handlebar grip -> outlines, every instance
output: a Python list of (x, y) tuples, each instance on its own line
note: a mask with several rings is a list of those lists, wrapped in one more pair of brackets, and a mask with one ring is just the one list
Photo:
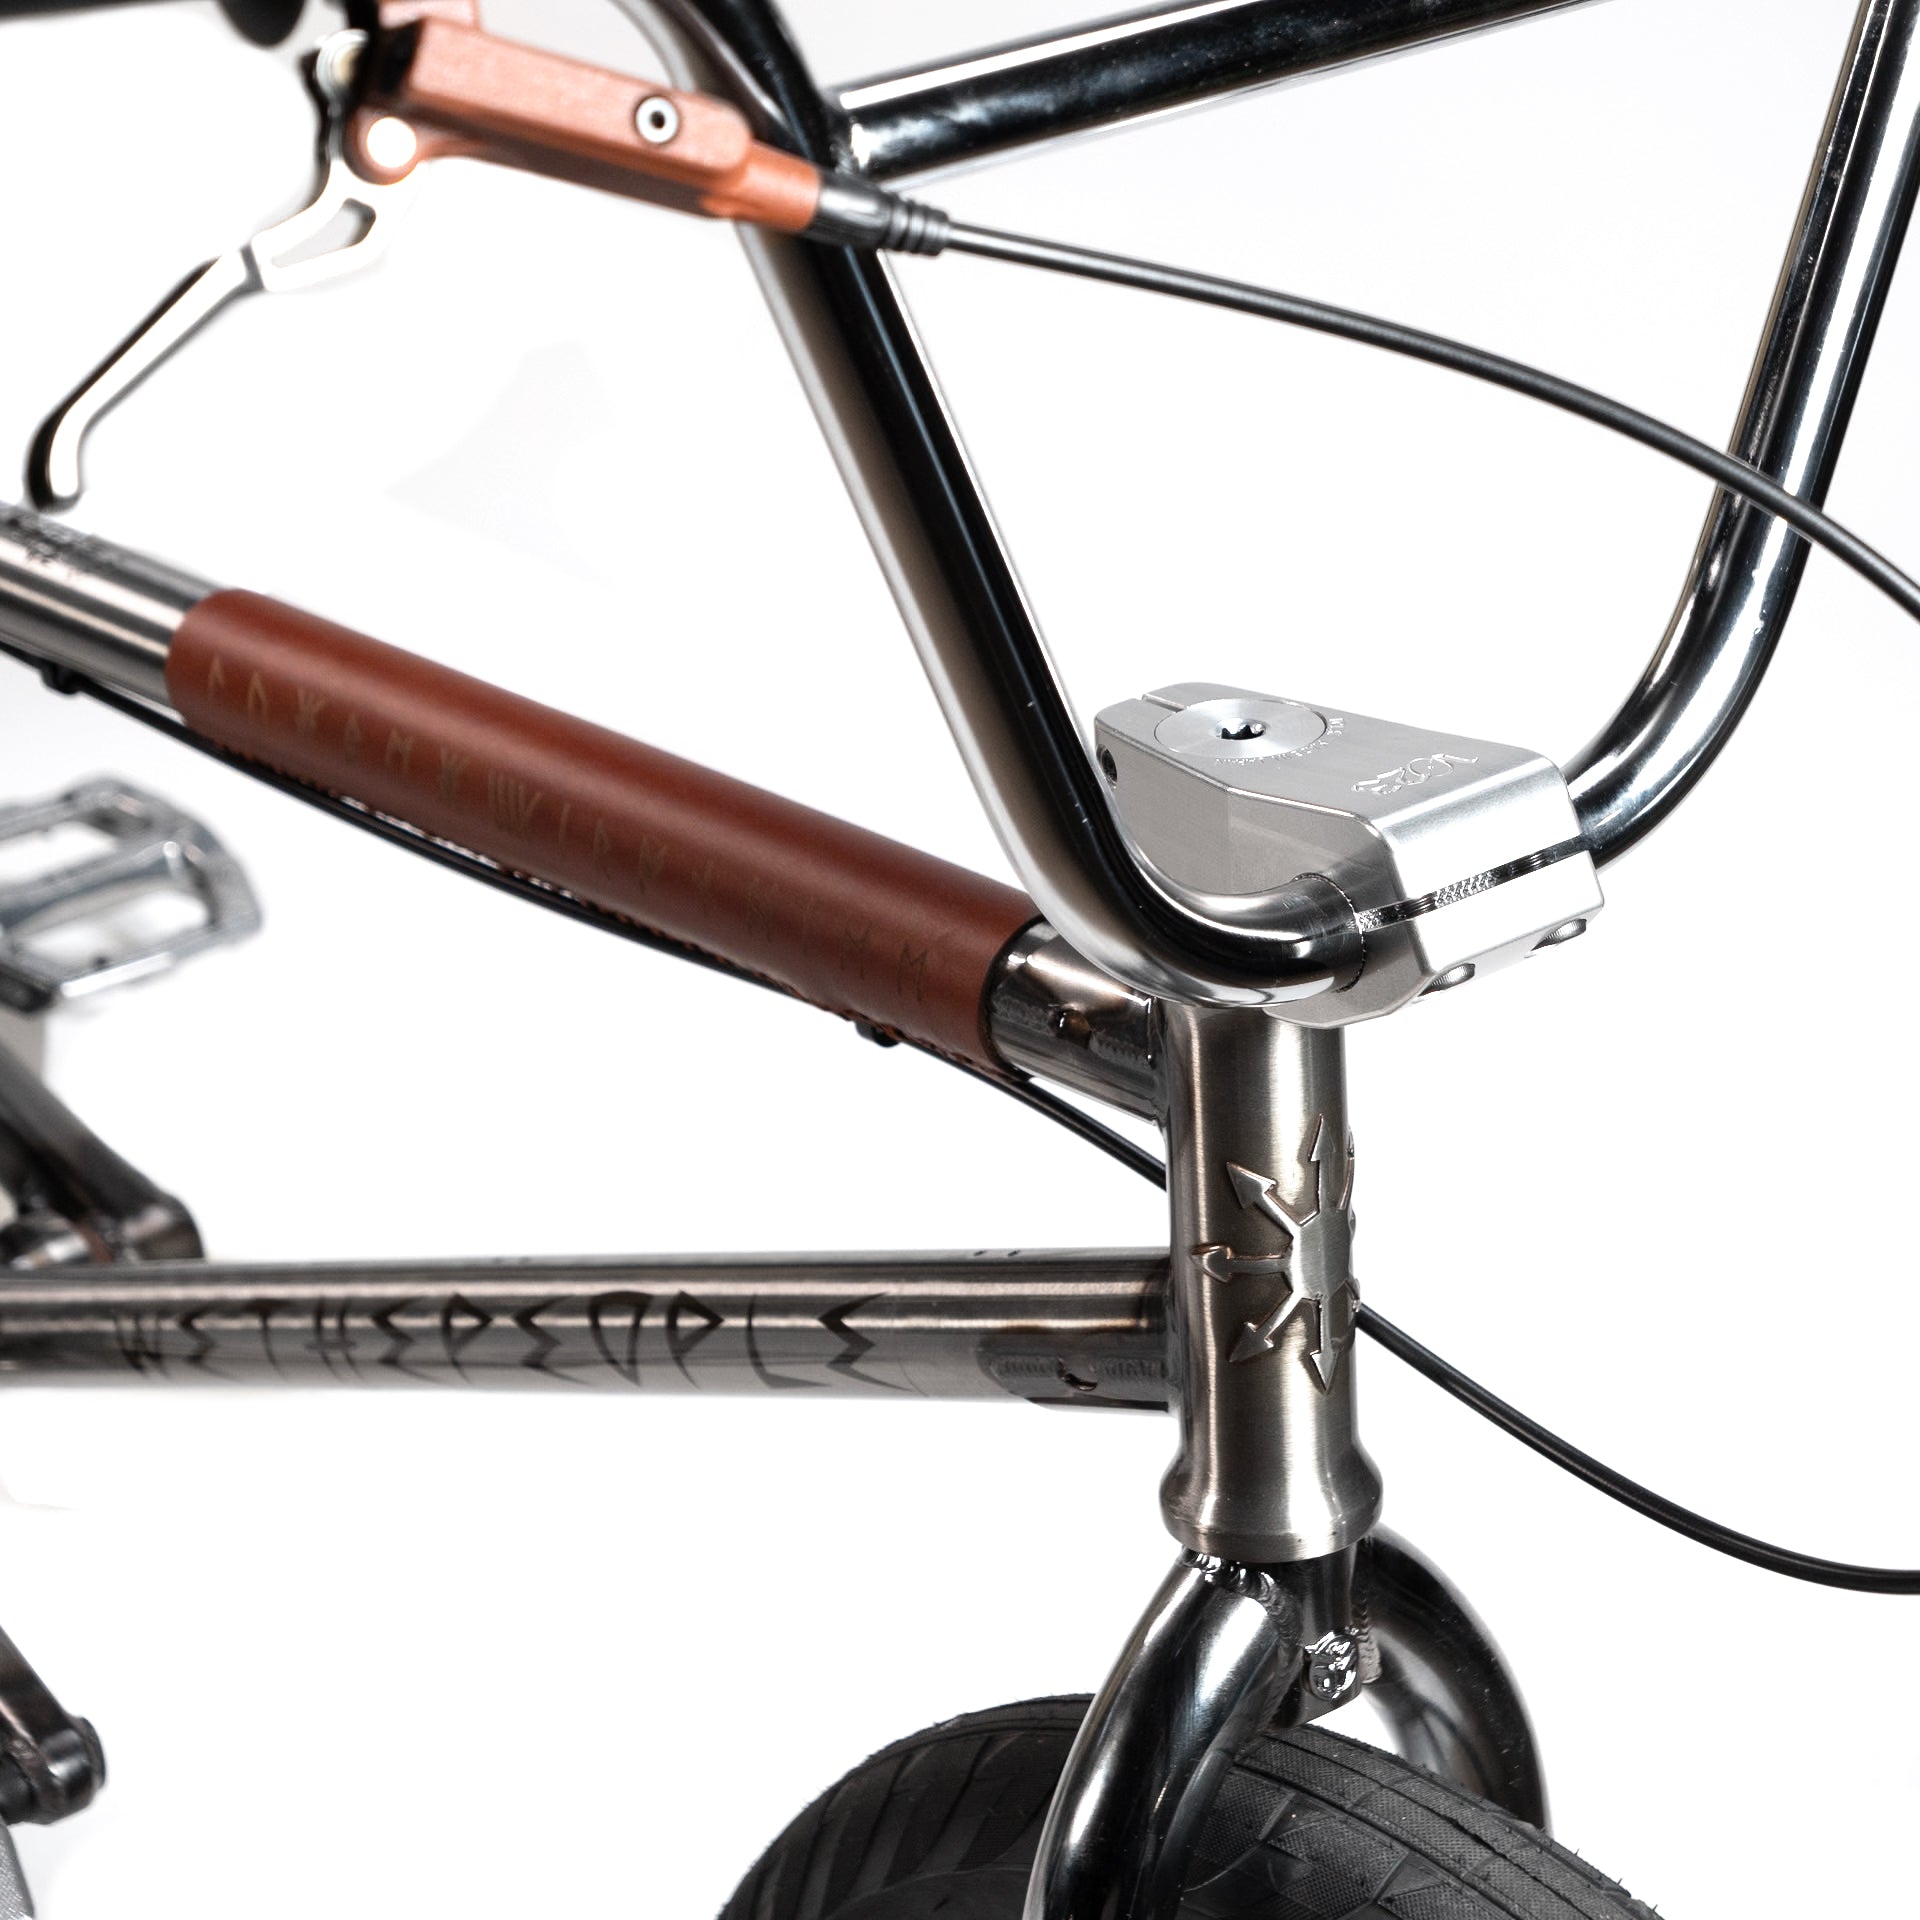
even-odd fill
[(167, 656), (167, 694), (189, 727), (215, 743), (372, 808), (768, 979), (816, 1005), (985, 1068), (998, 1067), (984, 1030), (985, 996), (1000, 955), (1038, 913), (1026, 895), (960, 867), (254, 593), (228, 590), (207, 596), (186, 615)]

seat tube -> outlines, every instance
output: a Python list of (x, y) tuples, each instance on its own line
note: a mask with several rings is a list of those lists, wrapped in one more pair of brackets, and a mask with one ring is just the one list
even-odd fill
[(1269, 1566), (1329, 1556), (1360, 1541), (1378, 1516), (1382, 1485), (1356, 1434), (1352, 1233), (1353, 1141), (1347, 1113), (1344, 1028), (1306, 1029), (1261, 1011), (1163, 1004), (1161, 1011), (1171, 1209), (1170, 1376), (1180, 1433), (1178, 1452), (1161, 1488), (1165, 1523), (1183, 1546), (1225, 1560)]

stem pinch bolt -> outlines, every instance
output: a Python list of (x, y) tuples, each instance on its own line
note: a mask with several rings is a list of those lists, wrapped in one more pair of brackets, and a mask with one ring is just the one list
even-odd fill
[(635, 129), (641, 139), (652, 145), (663, 146), (670, 143), (680, 131), (681, 121), (678, 109), (672, 100), (662, 95), (652, 95), (640, 101), (635, 111)]

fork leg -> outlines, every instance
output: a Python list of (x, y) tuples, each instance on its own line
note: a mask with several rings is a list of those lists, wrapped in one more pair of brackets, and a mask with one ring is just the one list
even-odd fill
[(1023, 1920), (1162, 1920), (1176, 1911), (1187, 1861), (1223, 1773), (1243, 1746), (1274, 1716), (1299, 1666), (1303, 1608), (1286, 1583), (1268, 1571), (1230, 1565), (1188, 1553), (1163, 1583), (1081, 1726), (1042, 1832)]
[(1403, 1540), (1381, 1529), (1360, 1547), (1356, 1580), (1361, 1611), (1378, 1653), (1379, 1671), (1368, 1687), (1368, 1697), (1391, 1731), (1393, 1750), (1546, 1831), (1549, 1825), (1547, 1794), (1534, 1732), (1516, 1684), (1487, 1628), (1442, 1574)]

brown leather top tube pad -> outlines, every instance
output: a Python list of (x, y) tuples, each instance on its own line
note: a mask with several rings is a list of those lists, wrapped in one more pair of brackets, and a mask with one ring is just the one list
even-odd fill
[(407, 822), (782, 984), (809, 1001), (983, 1066), (996, 1065), (983, 1033), (983, 997), (998, 954), (1037, 913), (1025, 894), (885, 838), (253, 593), (223, 590), (198, 603), (179, 630), (166, 665), (170, 698), (190, 727), (213, 741)]

